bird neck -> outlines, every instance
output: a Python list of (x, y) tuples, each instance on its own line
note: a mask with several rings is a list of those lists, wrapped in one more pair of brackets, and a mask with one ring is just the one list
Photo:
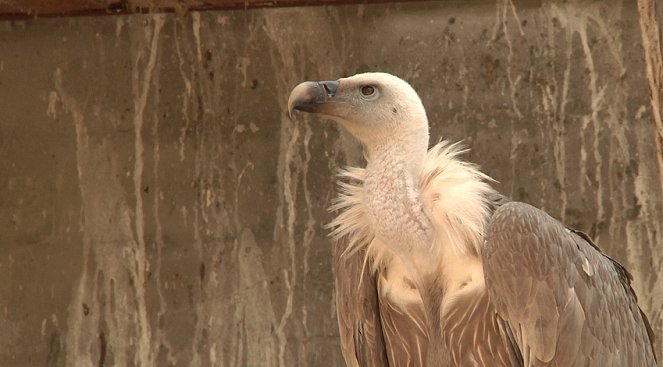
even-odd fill
[(419, 136), (415, 135), (409, 136), (387, 137), (376, 139), (366, 146), (367, 155), (367, 169), (369, 173), (382, 173), (387, 172), (394, 173), (405, 174), (414, 179), (418, 179), (427, 153), (428, 137), (427, 132), (425, 136)]
[(427, 246), (431, 243), (433, 230), (429, 219), (425, 214), (419, 191), (419, 177), (426, 154), (426, 144), (409, 144), (403, 141), (395, 142), (386, 141), (381, 144), (373, 144), (368, 152), (366, 172), (364, 186), (365, 204), (367, 215), (376, 236), (397, 254), (409, 258), (417, 247)]
[(373, 144), (369, 151), (364, 188), (366, 210), (376, 236), (396, 254), (418, 272), (422, 282), (441, 286), (445, 294), (454, 294), (459, 291), (471, 289), (483, 279), (478, 244), (481, 240), (487, 216), (486, 193), (493, 189), (483, 181), (485, 177), (473, 166), (458, 160), (458, 149), (440, 144), (429, 153), (420, 147), (426, 144), (386, 144)]

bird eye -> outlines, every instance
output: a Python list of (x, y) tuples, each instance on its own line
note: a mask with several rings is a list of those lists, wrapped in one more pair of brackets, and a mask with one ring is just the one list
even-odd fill
[(374, 86), (369, 85), (365, 85), (367, 86), (362, 86), (360, 90), (361, 94), (365, 96), (370, 96), (374, 95), (376, 91)]

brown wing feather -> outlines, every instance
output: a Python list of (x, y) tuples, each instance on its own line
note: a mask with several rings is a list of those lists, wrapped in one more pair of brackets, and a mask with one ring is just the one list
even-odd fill
[[(403, 273), (404, 267), (397, 258), (393, 258), (377, 270), (378, 291), (381, 321), (390, 366), (417, 367), (424, 366), (429, 342), (429, 329), (423, 305), (419, 293), (411, 279)], [(405, 302), (395, 292), (409, 292), (409, 302)]]
[(347, 237), (343, 237), (335, 243), (335, 285), (337, 313), (341, 343), (341, 349), (347, 365), (351, 367), (380, 367), (389, 366), (386, 351), (380, 318), (379, 303), (375, 276), (371, 274), (368, 267), (364, 267), (365, 246), (348, 257), (343, 255), (348, 245)]
[(482, 288), (475, 291), (463, 294), (457, 297), (452, 303), (447, 306), (442, 318), (442, 330), (445, 340), (450, 346), (451, 361), (454, 366), (501, 367), (514, 367), (519, 366), (515, 352), (503, 341), (508, 335), (488, 296)]
[(343, 238), (336, 243), (336, 300), (342, 350), (347, 366), (358, 367), (388, 366), (395, 367), (425, 367), (429, 342), (428, 334), (429, 328), (419, 292), (405, 267), (399, 259), (383, 252), (378, 265), (373, 264), (374, 259), (368, 259), (368, 263), (364, 263), (367, 246), (358, 246), (359, 250), (350, 254), (344, 252), (348, 244)]
[(485, 243), (482, 252), (487, 291), (498, 313), (508, 324), (526, 366), (655, 366), (655, 360), (646, 322), (640, 311), (623, 267), (605, 256), (586, 239), (568, 230), (560, 223), (543, 212), (526, 204), (513, 202), (501, 206), (494, 214), (488, 226)]

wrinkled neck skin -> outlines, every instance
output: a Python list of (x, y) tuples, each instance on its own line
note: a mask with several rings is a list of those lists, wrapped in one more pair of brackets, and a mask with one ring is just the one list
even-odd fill
[(398, 256), (413, 269), (417, 269), (422, 274), (435, 271), (438, 264), (437, 258), (439, 254), (433, 243), (434, 238), (433, 227), (424, 210), (419, 190), (419, 178), (427, 152), (427, 131), (425, 136), (402, 136), (377, 139), (366, 145), (367, 154), (366, 179), (364, 183), (367, 213), (378, 238), (389, 247)]
[(440, 263), (440, 250), (433, 241), (435, 237), (432, 223), (426, 214), (420, 192), (419, 181), (428, 152), (428, 120), (424, 111), (411, 113), (409, 118), (401, 121), (400, 126), (383, 126), (384, 122), (371, 124), (359, 123), (339, 118), (333, 118), (363, 143), (367, 162), (364, 180), (364, 196), (366, 213), (377, 238), (386, 245), (411, 269), (416, 270), (418, 282), (425, 278), (423, 275), (438, 274)]
[(366, 145), (367, 158), (368, 162), (366, 167), (369, 175), (374, 174), (379, 174), (386, 171), (401, 172), (413, 180), (418, 180), (427, 153), (428, 139), (427, 133), (425, 136), (404, 136), (377, 138)]

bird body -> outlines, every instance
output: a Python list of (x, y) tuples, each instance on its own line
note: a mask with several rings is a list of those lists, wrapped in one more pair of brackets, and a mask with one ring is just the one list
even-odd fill
[[(421, 365), (447, 365), (455, 353), (458, 366), (473, 355), (467, 349), (477, 332), (492, 332), (492, 339), (499, 339), (498, 329), (494, 327), (495, 323), (488, 325), (478, 318), (490, 310), (494, 313), (485, 291), (482, 265), (477, 254), (482, 229), (490, 212), (488, 199), (493, 189), (483, 181), (485, 177), (473, 166), (457, 159), (460, 153), (459, 146), (441, 142), (427, 153), (419, 179), (414, 186), (399, 176), (377, 175), (370, 171), (371, 161), (366, 169), (355, 168), (342, 174), (342, 193), (332, 209), (340, 211), (339, 215), (330, 225), (333, 229), (332, 235), (338, 242), (347, 235), (350, 244), (345, 256), (366, 245), (366, 259), (371, 259), (372, 271), (380, 273), (378, 289), (389, 289), (389, 292), (379, 292), (379, 296), (390, 303), (397, 313), (405, 313), (413, 309), (426, 316), (422, 334), (426, 339), (419, 342), (431, 346), (430, 339), (436, 337), (444, 352), (419, 348), (427, 353), (405, 363), (395, 362), (391, 366), (415, 366), (414, 360), (421, 361)], [(406, 256), (400, 256), (380, 238), (388, 238), (399, 243), (413, 243)], [(464, 348), (447, 350), (441, 338), (443, 331), (452, 339), (469, 339), (470, 343), (455, 343)], [(404, 328), (386, 331), (386, 337), (392, 336), (393, 344), (402, 342), (403, 338), (397, 336)], [(423, 297), (429, 297), (427, 304), (434, 306), (425, 312)], [(491, 362), (485, 366), (500, 366), (491, 355)], [(382, 183), (367, 183), (369, 175), (373, 179)], [(453, 230), (453, 223), (465, 223)], [(427, 218), (438, 219), (435, 224)], [(398, 357), (391, 357), (391, 361), (398, 361)], [(481, 309), (484, 312), (468, 312)], [(430, 292), (418, 291), (428, 288)], [(444, 323), (443, 318), (451, 319)], [(431, 323), (432, 318), (439, 321)]]
[(523, 203), (509, 202), (489, 185), (490, 178), (458, 156), (464, 152), (459, 145), (441, 142), (428, 151), (428, 119), (418, 94), (404, 81), (386, 73), (366, 73), (334, 81), (301, 83), (291, 92), (288, 108), (323, 114), (338, 122), (364, 145), (367, 163), (365, 168), (353, 167), (341, 172), (340, 195), (331, 210), (340, 212), (330, 225), (336, 244), (336, 296), (343, 355), (349, 366), (651, 366), (655, 365), (652, 331), (635, 298), (627, 271), (602, 253), (585, 235), (568, 229), (540, 210)]

